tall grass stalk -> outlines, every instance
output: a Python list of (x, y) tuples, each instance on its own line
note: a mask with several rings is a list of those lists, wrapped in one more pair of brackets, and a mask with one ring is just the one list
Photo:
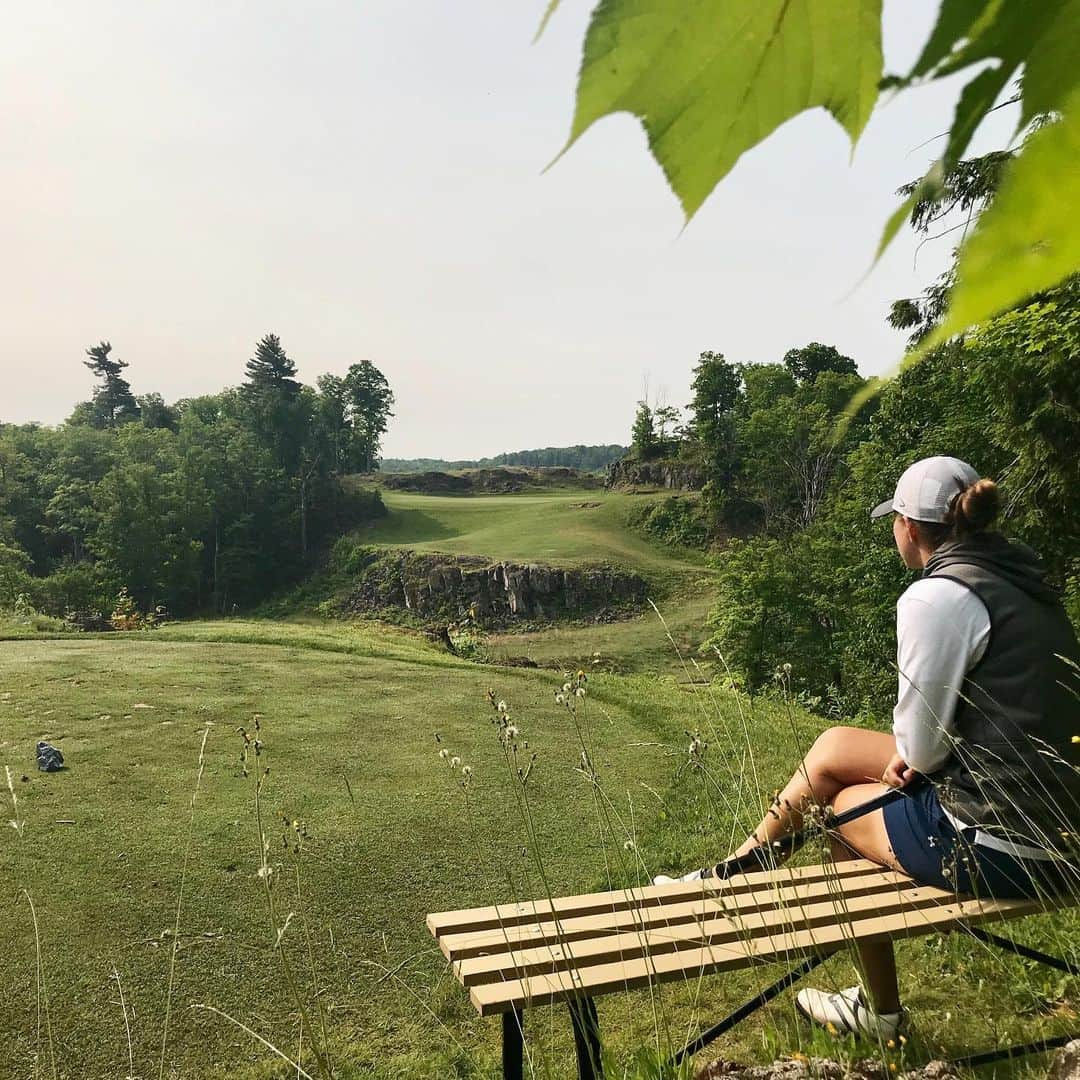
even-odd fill
[(133, 1045), (130, 1025), (119, 972), (114, 962), (112, 966), (113, 978), (117, 985), (124, 1021), (129, 1065), (128, 1072), (125, 1080), (135, 1080), (133, 1057)]
[(262, 883), (274, 949), (277, 954), (288, 990), (300, 1014), (301, 1021), (309, 1032), (309, 1039), (317, 1064), (320, 1075), (328, 1080), (333, 1077), (333, 1068), (325, 1046), (312, 1036), (313, 1027), (309, 1013), (284, 946), (284, 938), (294, 914), (290, 912), (283, 921), (279, 922), (273, 891), (272, 877), (275, 872), (268, 859), (269, 843), (263, 823), (261, 796), (263, 784), (270, 772), (266, 767), (258, 777), (255, 787), (255, 807), (260, 856), (260, 867), (258, 875)]
[[(39, 927), (35, 908), (30, 892), (24, 889), (23, 893), (30, 908), (34, 932), (36, 964), (36, 993), (38, 1016), (38, 1056), (40, 1060), (40, 1033), (42, 1012), (44, 1016), (53, 1080), (58, 1080), (58, 1076), (55, 1045), (51, 1023), (51, 1016), (43, 965)], [(37, 1069), (35, 1063), (35, 1074)]]
[(176, 960), (179, 947), (179, 932), (185, 886), (193, 843), (197, 801), (205, 766), (205, 749), (211, 725), (207, 724), (204, 729), (199, 751), (197, 774), (190, 802), (190, 809), (188, 829), (178, 894), (171, 949), (158, 1077), (163, 1079), (175, 977)]
[(189, 1007), (194, 1010), (203, 1010), (219, 1016), (233, 1024), (264, 1046), (289, 1066), (296, 1069), (297, 1076), (305, 1080), (317, 1080), (304, 1070), (299, 1062), (295, 1061), (271, 1042), (244, 1023), (212, 1005), (201, 1003), (195, 1003)]

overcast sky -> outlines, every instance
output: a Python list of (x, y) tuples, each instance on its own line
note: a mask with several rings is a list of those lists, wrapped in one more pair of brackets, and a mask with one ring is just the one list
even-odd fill
[[(778, 361), (788, 348), (814, 340), (836, 344), (870, 374), (887, 370), (899, 357), (904, 339), (883, 323), (891, 299), (917, 293), (949, 260), (947, 239), (921, 250), (905, 235), (861, 285), (896, 186), (920, 173), (939, 144), (916, 148), (947, 128), (957, 83), (922, 88), (879, 107), (852, 161), (843, 131), (822, 112), (802, 115), (742, 160), (687, 228), (636, 121), (624, 115), (599, 122), (549, 173), (541, 172), (565, 142), (589, 0), (566, 0), (538, 45), (531, 42), (546, 0), (199, 0), (182, 2), (39, 0), (9, 7), (0, 37), (1, 355), (5, 369), (0, 420), (58, 422), (92, 389), (82, 352), (102, 337), (111, 340), (136, 392), (158, 391), (171, 401), (237, 384), (258, 336), (276, 331), (306, 382), (366, 358), (386, 373), (398, 399), (384, 451), (389, 456), (471, 457), (551, 444), (624, 442), (644, 384), (682, 406), (697, 353), (714, 348), (735, 361)], [(886, 4), (886, 68), (908, 65), (927, 34), (937, 0), (892, 0)], [(1003, 145), (1014, 120), (1002, 109), (975, 148)]]

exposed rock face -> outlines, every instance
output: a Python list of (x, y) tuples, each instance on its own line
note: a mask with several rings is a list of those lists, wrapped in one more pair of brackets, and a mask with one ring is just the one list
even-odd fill
[(704, 487), (706, 480), (704, 469), (691, 463), (668, 460), (645, 462), (623, 458), (609, 467), (606, 483), (607, 488), (632, 488), (641, 487), (685, 491), (698, 491)]
[(566, 569), (538, 564), (492, 563), (482, 558), (469, 556), (423, 555), (404, 550), (374, 554), (341, 606), (347, 612), (368, 614), (389, 608), (403, 608), (421, 618), (458, 618), (468, 611), (481, 624), (502, 625), (516, 620), (587, 616), (605, 617), (618, 609), (640, 606), (646, 598), (647, 585), (642, 577), (606, 565)]
[(1072, 1041), (1058, 1051), (1051, 1063), (1047, 1076), (1047, 1080), (1080, 1080), (1080, 1039)]
[(767, 1065), (746, 1065), (720, 1060), (711, 1063), (697, 1072), (695, 1080), (799, 1080), (879, 1080), (883, 1077), (889, 1077), (893, 1080), (959, 1080), (959, 1074), (955, 1067), (944, 1061), (933, 1061), (909, 1071), (893, 1073), (880, 1061), (868, 1060), (846, 1065), (834, 1060), (818, 1058), (810, 1059), (801, 1057), (777, 1061)]
[(527, 468), (521, 467), (493, 467), (452, 473), (435, 471), (419, 473), (387, 474), (380, 476), (380, 482), (387, 488), (432, 494), (512, 493), (542, 487), (565, 486), (592, 489), (602, 486), (599, 477), (581, 473), (576, 469), (564, 467)]

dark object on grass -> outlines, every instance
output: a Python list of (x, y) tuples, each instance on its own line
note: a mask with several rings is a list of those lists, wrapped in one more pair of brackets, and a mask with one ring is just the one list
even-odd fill
[(62, 752), (57, 748), (43, 741), (37, 744), (37, 765), (39, 770), (45, 772), (52, 772), (60, 770), (63, 766), (64, 758)]

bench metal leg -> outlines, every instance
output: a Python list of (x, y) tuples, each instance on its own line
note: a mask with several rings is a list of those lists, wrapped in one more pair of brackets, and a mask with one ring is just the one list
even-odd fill
[(1077, 1032), (1071, 1034), (1039, 1040), (1032, 1043), (1014, 1046), (953, 1059), (951, 1064), (964, 1068), (975, 1068), (983, 1065), (1026, 1055), (1044, 1052), (1064, 1046), (1078, 1038)]
[(594, 999), (586, 997), (570, 1000), (569, 1006), (574, 1036), (579, 1076), (580, 1080), (603, 1080), (603, 1070), (597, 1010)]
[(677, 1068), (686, 1058), (692, 1056), (773, 999), (828, 958), (829, 953), (818, 953), (810, 956), (780, 979), (756, 995), (722, 1020), (708, 1029), (669, 1059), (667, 1067), (671, 1069)]
[(1080, 975), (1080, 966), (1023, 945), (1000, 936), (972, 926), (963, 927), (969, 935), (983, 942), (1072, 975)]
[(523, 1015), (520, 1009), (514, 1009), (502, 1014), (502, 1034), (503, 1038), (502, 1049), (503, 1074), (504, 1080), (523, 1080)]

